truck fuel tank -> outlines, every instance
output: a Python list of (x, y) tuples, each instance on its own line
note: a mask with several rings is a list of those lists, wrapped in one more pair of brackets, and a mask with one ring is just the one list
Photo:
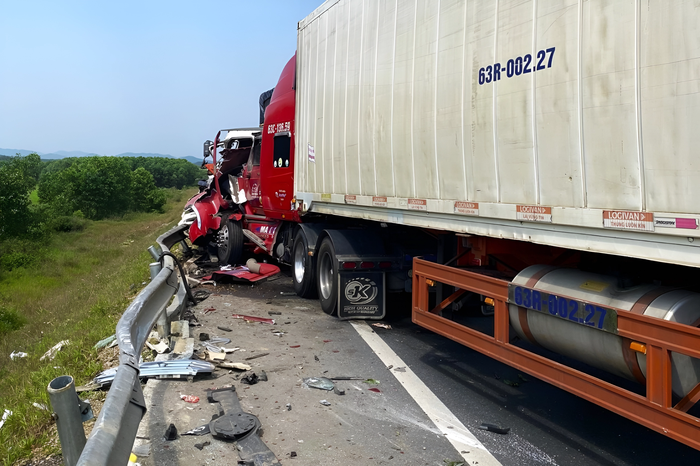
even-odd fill
[[(622, 288), (618, 284), (617, 278), (573, 269), (536, 265), (523, 269), (509, 285), (509, 311), (510, 323), (518, 335), (531, 343), (626, 378), (645, 384), (646, 370), (646, 354), (630, 349), (632, 341), (617, 335), (617, 312), (630, 312), (689, 325), (696, 324), (700, 318), (700, 293), (648, 284)], [(673, 390), (677, 396), (684, 396), (700, 382), (700, 360), (681, 354), (672, 352), (672, 366)]]

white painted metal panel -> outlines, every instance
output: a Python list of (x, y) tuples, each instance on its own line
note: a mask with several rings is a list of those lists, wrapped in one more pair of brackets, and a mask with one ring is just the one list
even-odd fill
[[(611, 253), (603, 244), (606, 237), (616, 245), (612, 253), (662, 260), (684, 250), (693, 251), (688, 257), (700, 265), (698, 245), (679, 245), (678, 240), (700, 237), (700, 183), (700, 132), (694, 127), (700, 116), (700, 12), (692, 1), (659, 2), (648, 0), (331, 0), (300, 22), (297, 60), (296, 193), (312, 210), (339, 213), (347, 193), (357, 206), (345, 214), (405, 223), (414, 198), (425, 199), (426, 216), (412, 215), (410, 224), (499, 237), (505, 232), (494, 225), (505, 220), (517, 231), (517, 205), (551, 207), (551, 223), (536, 225), (548, 234), (514, 234), (514, 239), (571, 247), (561, 227), (580, 238), (595, 234), (600, 240), (587, 245), (577, 240), (575, 248)], [(628, 232), (604, 228), (603, 219), (611, 210), (642, 211), (662, 220), (627, 242)], [(640, 234), (659, 247), (639, 247)], [(368, 215), (366, 209), (389, 209), (392, 213)], [(315, 149), (315, 161), (308, 160), (309, 145)], [(479, 216), (479, 229), (468, 226)], [(521, 222), (522, 232), (529, 231), (528, 222)]]

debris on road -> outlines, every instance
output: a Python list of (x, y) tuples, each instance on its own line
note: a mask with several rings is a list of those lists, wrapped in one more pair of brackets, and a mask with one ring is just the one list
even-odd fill
[(233, 330), (229, 328), (228, 327), (218, 326), (217, 326), (217, 329), (227, 332), (231, 332)]
[(325, 400), (320, 400), (320, 404), (324, 405), (325, 406), (331, 406), (331, 403), (324, 399)]
[(280, 295), (285, 296), (295, 296), (296, 294), (296, 292), (286, 292), (282, 291), (281, 290)]
[(218, 367), (225, 369), (231, 369), (235, 370), (244, 371), (250, 370), (253, 368), (249, 365), (244, 363), (236, 362), (229, 362), (223, 361), (225, 362), (217, 362), (214, 364)]
[(171, 423), (167, 429), (166, 430), (164, 435), (164, 439), (167, 441), (172, 441), (178, 438), (176, 427)]
[(337, 387), (334, 388), (334, 393), (337, 395), (341, 395), (339, 396), (345, 395), (345, 391), (344, 389), (340, 389)]
[(268, 378), (266, 372), (263, 370), (261, 370), (259, 376), (258, 375), (259, 380), (264, 382), (268, 381)]
[(390, 325), (382, 323), (373, 323), (372, 326), (380, 328), (388, 329), (392, 329), (392, 327)]
[(210, 432), (209, 424), (205, 424), (205, 425), (197, 427), (188, 431), (183, 433), (182, 435), (186, 435), (199, 436), (209, 434)]
[(286, 406), (287, 411), (291, 411), (292, 409), (292, 405), (289, 403), (287, 403)]
[(116, 334), (114, 334), (96, 343), (94, 346), (95, 349), (100, 349), (108, 346), (108, 344), (110, 348), (112, 343), (116, 344)]
[(204, 441), (206, 442), (198, 443), (194, 444), (194, 447), (200, 450), (203, 450), (204, 447), (212, 444), (211, 443), (210, 441)]
[[(215, 367), (211, 362), (188, 359), (186, 360), (154, 361), (141, 363), (139, 367), (140, 371), (139, 376), (143, 378), (155, 377), (160, 378), (179, 378), (196, 375), (200, 373), (209, 373), (214, 371)], [(118, 368), (112, 368), (104, 371), (94, 378), (93, 382), (99, 386), (111, 383), (114, 379)]]
[(200, 333), (199, 336), (199, 340), (202, 341), (206, 341), (210, 339), (209, 334), (207, 333)]
[(406, 372), (406, 367), (404, 366), (400, 367), (393, 368), (394, 372)]
[(307, 387), (330, 391), (334, 389), (335, 387), (334, 383), (329, 379), (325, 377), (311, 377), (307, 378), (303, 378), (303, 382)]
[(259, 354), (250, 356), (244, 359), (245, 360), (247, 361), (263, 357), (269, 355), (269, 353), (261, 353)]
[(28, 356), (28, 354), (24, 352), (17, 352), (13, 351), (10, 355), (10, 359), (14, 361), (16, 359), (20, 358), (24, 358)]
[(152, 350), (159, 354), (162, 354), (170, 351), (170, 347), (167, 341), (168, 340), (162, 340), (157, 344), (155, 344), (155, 345), (148, 341), (145, 342), (145, 345)]
[(198, 396), (190, 395), (182, 395), (181, 393), (180, 398), (184, 401), (190, 403), (198, 403), (200, 399), (199, 398)]
[(288, 347), (290, 348), (300, 348), (301, 345), (292, 345), (290, 346)]
[(253, 372), (251, 374), (241, 378), (240, 381), (245, 384), (250, 385), (254, 385), (258, 383), (259, 379), (257, 375)]
[(281, 315), (282, 313), (278, 311), (268, 311), (268, 315)]
[(370, 388), (367, 390), (377, 393), (381, 393), (381, 391), (377, 388), (376, 388), (372, 387), (374, 388)]
[(510, 430), (510, 428), (503, 428), (494, 424), (486, 423), (482, 423), (479, 427), (479, 429), (485, 430), (503, 435), (508, 433)]
[(62, 340), (46, 352), (40, 359), (40, 361), (44, 361), (45, 359), (52, 360), (54, 359), (57, 352), (61, 350), (62, 347), (69, 344), (69, 340)]
[(275, 320), (273, 319), (264, 318), (252, 316), (243, 315), (237, 314), (233, 314), (232, 317), (238, 319), (243, 319), (247, 322), (256, 322), (270, 324), (275, 325)]
[(371, 385), (376, 385), (380, 384), (380, 380), (372, 379), (371, 378), (369, 379), (364, 380), (364, 383)]
[(260, 273), (254, 273), (252, 270), (245, 266), (229, 267), (222, 267), (223, 270), (214, 271), (209, 275), (201, 277), (204, 281), (210, 281), (214, 279), (220, 279), (226, 277), (232, 279), (233, 281), (254, 283), (272, 276), (280, 272), (280, 268), (274, 265), (265, 263), (261, 264), (256, 264)]

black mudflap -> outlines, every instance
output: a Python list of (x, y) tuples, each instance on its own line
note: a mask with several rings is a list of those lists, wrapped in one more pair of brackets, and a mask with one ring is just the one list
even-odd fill
[(384, 318), (386, 310), (385, 277), (385, 272), (339, 271), (338, 304), (338, 318), (342, 320), (353, 319), (379, 320)]

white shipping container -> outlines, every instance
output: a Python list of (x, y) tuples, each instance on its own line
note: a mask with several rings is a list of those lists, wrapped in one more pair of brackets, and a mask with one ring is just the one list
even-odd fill
[(310, 211), (504, 238), (700, 267), (700, 156), (700, 57), (700, 12), (692, 1), (622, 0), (329, 0), (298, 24), (295, 191)]

